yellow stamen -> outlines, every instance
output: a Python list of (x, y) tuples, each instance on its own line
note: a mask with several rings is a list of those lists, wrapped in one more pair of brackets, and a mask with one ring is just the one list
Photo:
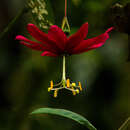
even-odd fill
[(50, 84), (50, 88), (53, 89), (53, 81), (51, 79)]
[(74, 87), (76, 86), (76, 83), (74, 83), (70, 84)]
[(68, 82), (66, 84), (68, 89), (70, 86), (70, 80), (68, 78), (66, 82)]
[(79, 94), (79, 89), (76, 89), (76, 93)]
[(82, 91), (82, 87), (80, 81), (79, 84), (80, 91)]
[(57, 88), (54, 92), (54, 96), (56, 99), (58, 92)]
[(70, 79), (66, 79), (68, 80), (63, 80), (59, 83), (55, 85), (54, 86), (52, 79), (50, 82), (50, 87), (48, 87), (48, 92), (50, 92), (52, 90), (54, 93), (53, 97), (54, 95), (55, 99), (58, 95), (58, 91), (62, 89), (66, 89), (72, 91), (72, 94), (75, 95), (81, 93), (79, 92), (83, 90), (81, 84), (81, 82), (78, 82), (78, 86), (75, 82), (72, 82), (71, 84)]
[(72, 91), (73, 95), (76, 95), (76, 90), (75, 92), (74, 87), (72, 87)]
[(51, 87), (49, 87), (48, 90), (49, 93), (51, 91)]
[(73, 90), (72, 92), (75, 97), (76, 93), (76, 92)]

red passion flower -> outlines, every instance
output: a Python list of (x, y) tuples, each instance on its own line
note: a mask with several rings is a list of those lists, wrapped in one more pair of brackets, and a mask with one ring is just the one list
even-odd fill
[(113, 28), (114, 27), (108, 28), (106, 32), (96, 37), (88, 39), (85, 39), (87, 35), (88, 31), (88, 23), (86, 23), (81, 26), (81, 27), (76, 33), (68, 37), (66, 35), (61, 28), (60, 28), (56, 25), (52, 25), (48, 31), (48, 33), (47, 34), (38, 29), (34, 24), (29, 24), (27, 25), (27, 29), (30, 35), (37, 40), (37, 42), (33, 41), (32, 41), (21, 35), (16, 36), (16, 40), (20, 40), (20, 43), (30, 48), (35, 50), (42, 51), (41, 57), (42, 56), (47, 56), (56, 57), (62, 55), (70, 55), (83, 53), (88, 51), (91, 50), (101, 47), (109, 37), (109, 33)]

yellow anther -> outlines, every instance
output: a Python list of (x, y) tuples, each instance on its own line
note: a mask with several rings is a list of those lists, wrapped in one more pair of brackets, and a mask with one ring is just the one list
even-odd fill
[(82, 91), (82, 87), (80, 81), (79, 84), (80, 91)]
[(56, 99), (58, 92), (58, 90), (55, 90), (54, 92), (54, 96)]
[(48, 90), (49, 93), (51, 91), (51, 87), (49, 87)]
[(50, 87), (52, 90), (53, 86), (53, 81), (51, 79), (50, 83)]
[(76, 83), (74, 83), (70, 84), (74, 87), (76, 86)]
[(76, 91), (74, 90), (72, 90), (73, 95), (76, 95)]
[(67, 79), (66, 84), (69, 89), (70, 86), (70, 81), (71, 80)]
[(78, 95), (79, 93), (79, 89), (77, 89), (75, 90)]
[(75, 92), (74, 87), (72, 87), (72, 91), (73, 95), (76, 95), (76, 90)]

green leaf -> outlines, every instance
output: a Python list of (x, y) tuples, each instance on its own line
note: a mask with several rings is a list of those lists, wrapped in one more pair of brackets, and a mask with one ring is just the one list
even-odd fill
[(54, 22), (53, 12), (51, 6), (50, 1), (48, 0), (28, 0), (28, 7), (30, 8), (31, 12), (34, 22), (36, 22), (36, 23), (39, 27), (41, 29), (48, 29), (50, 25), (52, 25)]
[(87, 126), (85, 127), (89, 128), (89, 130), (96, 130), (96, 129), (87, 119), (80, 115), (71, 111), (65, 110), (66, 109), (61, 109), (47, 108), (41, 108), (34, 110), (31, 114), (31, 115), (38, 114), (49, 114), (56, 115), (68, 118), (73, 120), (81, 124), (82, 125)]

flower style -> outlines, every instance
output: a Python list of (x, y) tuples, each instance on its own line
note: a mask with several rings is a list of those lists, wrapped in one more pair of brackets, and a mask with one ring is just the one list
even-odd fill
[(65, 72), (65, 56), (70, 55), (76, 54), (80, 54), (97, 48), (101, 47), (109, 37), (109, 33), (113, 28), (114, 27), (108, 28), (106, 32), (96, 37), (85, 40), (87, 39), (85, 39), (87, 35), (88, 31), (88, 23), (86, 23), (81, 26), (81, 27), (76, 33), (68, 37), (67, 36), (63, 31), (62, 29), (55, 25), (52, 25), (49, 30), (47, 34), (38, 29), (34, 24), (29, 24), (27, 25), (27, 29), (31, 36), (35, 38), (37, 41), (38, 42), (32, 41), (21, 35), (16, 36), (16, 40), (20, 40), (20, 43), (30, 48), (35, 50), (42, 51), (41, 57), (42, 56), (47, 56), (54, 57), (63, 56), (63, 74), (61, 82), (55, 85), (53, 85), (53, 81), (50, 82), (50, 86), (48, 89), (48, 91), (54, 91), (54, 97), (57, 97), (57, 94), (60, 89), (64, 88), (69, 90), (72, 91), (73, 95), (75, 95), (79, 93), (79, 90), (82, 91), (81, 83), (79, 82), (77, 86), (76, 83), (70, 83), (70, 79), (66, 79)]

